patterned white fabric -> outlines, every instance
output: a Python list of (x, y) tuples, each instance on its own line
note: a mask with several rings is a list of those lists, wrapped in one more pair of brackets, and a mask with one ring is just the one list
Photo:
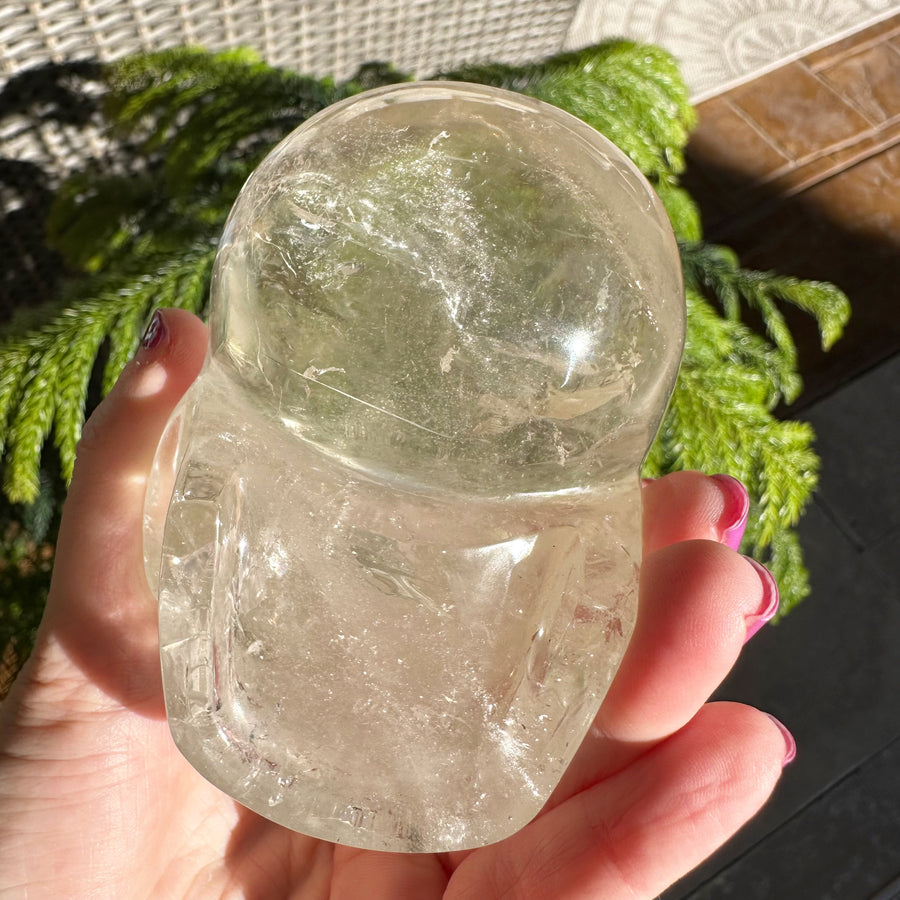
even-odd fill
[(611, 36), (627, 37), (664, 46), (678, 58), (695, 101), (704, 99), (899, 12), (900, 4), (891, 0), (582, 0), (566, 40), (566, 47), (577, 48)]

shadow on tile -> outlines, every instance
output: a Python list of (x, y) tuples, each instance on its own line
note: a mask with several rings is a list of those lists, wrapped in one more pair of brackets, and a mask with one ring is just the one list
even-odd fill
[[(811, 317), (791, 307), (782, 307), (797, 342), (806, 389), (794, 407), (783, 411), (792, 416), (845, 383), (900, 351), (900, 279), (900, 143), (796, 195), (786, 198), (755, 187), (753, 207), (722, 216), (723, 196), (746, 175), (711, 163), (693, 151), (683, 185), (695, 196), (704, 218), (719, 222), (705, 234), (710, 241), (726, 244), (736, 251), (745, 267), (835, 283), (849, 295), (854, 314), (842, 339), (828, 352), (823, 352), (815, 324)], [(751, 312), (746, 320), (760, 327)]]
[[(805, 416), (819, 432), (823, 466), (821, 487), (799, 530), (811, 575), (812, 595), (780, 624), (763, 630), (748, 645), (717, 697), (749, 703), (771, 712), (786, 723), (798, 740), (798, 758), (787, 770), (769, 806), (713, 858), (664, 895), (668, 900), (760, 900), (783, 896), (798, 900), (869, 900), (871, 893), (900, 872), (900, 847), (895, 840), (896, 810), (900, 809), (900, 770), (889, 762), (896, 759), (900, 730), (900, 707), (895, 700), (900, 677), (900, 576), (894, 548), (900, 535), (896, 486), (900, 481), (900, 459), (895, 450), (900, 433), (895, 404), (900, 383), (900, 355), (809, 407)], [(826, 882), (841, 886), (839, 893), (822, 892)]]

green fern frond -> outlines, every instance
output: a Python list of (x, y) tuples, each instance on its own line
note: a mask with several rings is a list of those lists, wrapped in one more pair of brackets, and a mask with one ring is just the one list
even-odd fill
[(618, 41), (550, 60), (529, 93), (566, 108), (612, 139), (651, 178), (669, 174), (678, 175), (684, 168), (683, 150), (696, 121), (695, 111), (689, 102), (686, 88), (675, 61), (665, 50), (645, 45)]
[(742, 322), (724, 318), (699, 294), (691, 288), (686, 288), (686, 301), (688, 320), (685, 348), (685, 359), (688, 365), (717, 369), (727, 367), (731, 372), (740, 373), (746, 402), (756, 404), (767, 410), (774, 408), (782, 395), (783, 361), (777, 348)]
[(7, 339), (0, 347), (0, 414), (4, 403), (10, 412), (0, 433), (0, 442), (6, 446), (3, 489), (10, 502), (31, 504), (39, 494), (42, 446), (53, 430), (62, 476), (67, 482), (72, 476), (76, 448), (83, 426), (89, 382), (102, 343), (109, 338), (111, 351), (103, 372), (103, 389), (108, 391), (135, 350), (141, 325), (155, 306), (179, 306), (199, 313), (205, 301), (215, 250), (207, 245), (187, 251), (173, 260), (162, 261), (150, 275), (89, 280), (81, 285), (82, 297), (72, 299), (69, 307), (55, 314), (43, 327)]
[(777, 420), (767, 424), (757, 444), (759, 456), (759, 468), (757, 480), (760, 511), (757, 519), (758, 529), (754, 536), (757, 549), (761, 549), (770, 544), (779, 529), (796, 525), (812, 492), (818, 483), (819, 459), (812, 449), (814, 434), (812, 427), (806, 422)]
[(437, 78), (488, 84), (528, 94), (564, 109), (588, 123), (614, 142), (651, 180), (679, 174), (684, 168), (684, 148), (696, 120), (696, 114), (688, 99), (687, 89), (673, 57), (661, 48), (624, 41), (611, 41), (599, 45), (556, 56), (536, 65), (515, 67), (502, 65), (472, 66), (441, 74)]
[(812, 447), (814, 434), (808, 423), (777, 420), (770, 411), (783, 386), (781, 350), (740, 322), (719, 316), (697, 291), (689, 287), (686, 293), (688, 308), (688, 328), (684, 357), (675, 390), (662, 425), (645, 465), (645, 475), (657, 476), (677, 468), (730, 473), (744, 482), (752, 499), (750, 522), (743, 542), (748, 551), (777, 571), (785, 610), (808, 594), (808, 580), (798, 545), (791, 535), (817, 484), (819, 460)]
[(202, 99), (229, 79), (235, 72), (244, 74), (262, 65), (259, 55), (251, 48), (236, 48), (213, 54), (201, 47), (184, 46), (171, 48), (156, 52), (129, 56), (113, 63), (106, 69), (105, 80), (112, 92), (106, 97), (105, 110), (108, 119), (130, 132), (140, 123), (151, 122), (150, 135), (162, 136), (172, 127), (181, 110), (191, 103)]
[(209, 285), (215, 254), (215, 248), (201, 248), (195, 251), (195, 255), (179, 260), (179, 265), (168, 264), (161, 267), (159, 276), (153, 282), (153, 290), (138, 292), (134, 302), (117, 312), (117, 318), (108, 333), (109, 349), (102, 377), (102, 391), (104, 395), (112, 389), (122, 370), (136, 350), (142, 333), (154, 310), (158, 308), (180, 308), (200, 315), (207, 302)]
[(686, 288), (701, 294), (710, 294), (719, 302), (728, 319), (739, 320), (741, 316), (741, 298), (731, 275), (741, 268), (737, 255), (730, 248), (703, 242), (680, 242), (679, 247), (683, 275)]
[(845, 294), (833, 284), (815, 281), (806, 281), (790, 276), (776, 275), (772, 273), (753, 273), (760, 276), (765, 285), (764, 291), (768, 297), (782, 300), (813, 316), (817, 323), (823, 349), (828, 351), (841, 336), (850, 318), (851, 310), (849, 300)]
[(339, 95), (331, 79), (320, 80), (266, 65), (252, 50), (240, 49), (211, 53), (187, 46), (129, 58), (112, 64), (107, 77), (111, 90), (105, 111), (119, 133), (142, 138), (144, 153), (163, 152), (168, 189), (174, 196), (189, 193), (210, 172), (220, 176), (236, 164), (245, 179), (259, 159), (279, 139), (311, 115), (333, 102)]
[(759, 313), (777, 355), (770, 360), (775, 363), (777, 393), (772, 400), (773, 404), (783, 398), (788, 404), (797, 398), (802, 389), (802, 382), (797, 369), (798, 362), (796, 346), (783, 314), (776, 301), (783, 301), (799, 307), (815, 318), (826, 350), (840, 336), (849, 318), (851, 308), (845, 294), (833, 285), (819, 282), (805, 282), (793, 277), (742, 269), (734, 253), (727, 248), (703, 243), (681, 243), (679, 247), (686, 286), (689, 290), (717, 298), (728, 320), (737, 321), (741, 320), (743, 304)]
[(134, 354), (136, 350), (147, 319), (147, 309), (145, 303), (135, 303), (131, 307), (121, 310), (116, 321), (108, 334), (109, 343), (107, 357), (102, 376), (101, 389), (104, 396), (112, 389), (122, 370)]
[(6, 436), (10, 419), (17, 409), (24, 382), (24, 375), (31, 356), (31, 350), (27, 343), (6, 339), (0, 345), (0, 403), (0, 455), (4, 454), (6, 447)]
[[(782, 527), (773, 532), (770, 544), (764, 551), (757, 551), (756, 556), (769, 568), (779, 587), (780, 603), (776, 621), (784, 617), (810, 593), (809, 574), (804, 562), (803, 551), (797, 531), (788, 527)], [(751, 538), (750, 546), (754, 545)]]
[(92, 167), (68, 177), (57, 191), (47, 223), (48, 240), (74, 271), (96, 272), (105, 268), (134, 234), (140, 230), (140, 219), (151, 209), (159, 204), (158, 180), (145, 172), (125, 175), (105, 172)]
[(814, 317), (819, 329), (824, 350), (830, 348), (841, 335), (849, 319), (851, 310), (848, 298), (839, 288), (830, 283), (802, 280), (795, 277), (743, 269), (734, 253), (728, 248), (708, 243), (681, 243), (680, 250), (685, 280), (690, 287), (701, 292), (709, 291), (720, 300), (727, 315), (734, 319), (740, 318), (740, 299), (756, 307), (766, 320), (767, 310), (762, 308), (764, 303), (774, 304), (774, 300), (781, 300), (797, 307)]
[[(59, 369), (60, 347), (54, 344), (51, 330), (45, 333), (47, 340), (42, 340), (43, 335), (36, 335), (11, 351), (17, 354), (27, 346), (31, 351), (22, 378), (20, 398), (3, 440), (6, 448), (3, 486), (8, 499), (15, 503), (30, 503), (38, 496), (40, 484), (39, 470), (43, 445), (51, 430), (56, 404), (55, 385)], [(0, 368), (4, 360), (0, 355)]]
[[(76, 446), (81, 436), (89, 382), (100, 347), (109, 332), (112, 322), (118, 311), (113, 304), (100, 300), (83, 302), (79, 308), (65, 310), (60, 314), (57, 342), (63, 349), (56, 372), (56, 382), (53, 389), (57, 401), (53, 425), (55, 445), (58, 451), (62, 473), (66, 481), (70, 480), (74, 469)], [(62, 343), (67, 337), (71, 339), (66, 344)]]
[(701, 217), (699, 208), (687, 191), (677, 185), (673, 179), (666, 178), (659, 180), (655, 187), (666, 211), (676, 237), (681, 242), (699, 242), (702, 238), (702, 230)]
[(816, 486), (818, 474), (818, 458), (811, 448), (813, 430), (806, 423), (778, 421), (762, 406), (748, 401), (746, 373), (736, 370), (725, 371), (693, 366), (686, 359), (660, 433), (654, 464), (660, 469), (696, 469), (709, 472), (727, 472), (742, 480), (756, 503), (756, 528), (752, 536), (752, 547), (759, 555), (770, 545), (778, 529), (795, 525)]
[(60, 187), (54, 199), (47, 221), (47, 242), (59, 253), (74, 272), (96, 273), (127, 272), (137, 275), (150, 269), (160, 257), (179, 255), (185, 248), (217, 238), (233, 197), (218, 206), (211, 195), (187, 199), (173, 198), (160, 189), (160, 167), (151, 161), (142, 161), (142, 169), (126, 174), (104, 172), (92, 167), (67, 179)]

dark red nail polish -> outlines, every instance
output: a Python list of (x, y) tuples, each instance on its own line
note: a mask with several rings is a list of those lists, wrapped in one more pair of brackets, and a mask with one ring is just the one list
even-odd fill
[(726, 474), (717, 474), (710, 477), (717, 481), (725, 496), (725, 506), (720, 520), (721, 540), (725, 545), (734, 550), (739, 548), (747, 524), (750, 505), (749, 495), (745, 487), (738, 479)]
[(140, 345), (143, 350), (151, 350), (156, 348), (163, 342), (167, 335), (167, 329), (161, 313), (157, 309), (154, 313), (141, 339)]
[(797, 752), (797, 747), (796, 742), (792, 734), (782, 722), (770, 714), (766, 713), (768, 717), (777, 727), (781, 733), (785, 743), (785, 752), (782, 763), (782, 767), (786, 766), (796, 758)]
[(768, 569), (757, 561), (749, 557), (745, 557), (758, 573), (763, 586), (763, 597), (759, 611), (745, 618), (747, 629), (745, 643), (751, 639), (762, 627), (774, 617), (778, 610), (780, 601), (778, 588), (775, 578)]

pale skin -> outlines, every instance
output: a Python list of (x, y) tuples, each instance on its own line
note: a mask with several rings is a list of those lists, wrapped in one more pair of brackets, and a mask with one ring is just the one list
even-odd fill
[(51, 594), (35, 651), (0, 710), (0, 898), (11, 898), (218, 898), (332, 900), (526, 900), (651, 899), (711, 853), (762, 806), (780, 777), (787, 746), (784, 733), (767, 715), (743, 705), (705, 702), (732, 666), (765, 599), (763, 583), (753, 566), (723, 543), (728, 498), (717, 481), (696, 473), (678, 473), (644, 487), (645, 527), (640, 609), (635, 636), (610, 693), (576, 759), (542, 814), (516, 835), (483, 849), (447, 855), (377, 853), (332, 845), (284, 829), (246, 810), (204, 781), (178, 754), (167, 728), (159, 671), (155, 603), (142, 573), (141, 506), (153, 452), (171, 410), (200, 369), (207, 334), (199, 319), (168, 309), (157, 345), (142, 348), (86, 427), (60, 534)]

